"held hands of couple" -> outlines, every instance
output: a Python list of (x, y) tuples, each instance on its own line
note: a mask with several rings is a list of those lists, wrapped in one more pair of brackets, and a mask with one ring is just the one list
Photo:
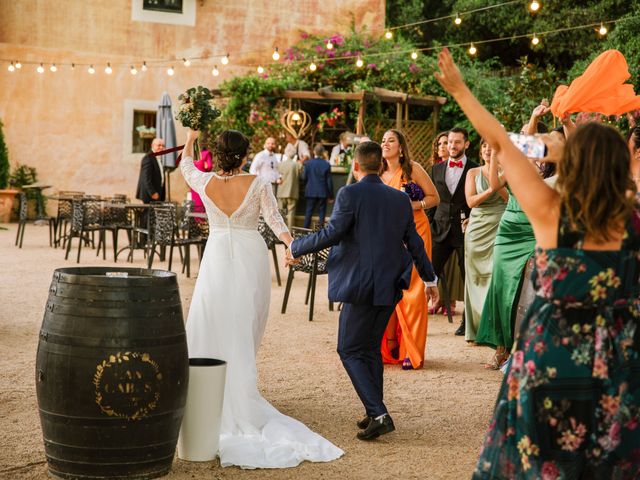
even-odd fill
[(294, 258), (291, 252), (290, 247), (289, 245), (285, 250), (285, 257), (284, 262), (286, 267), (288, 267), (292, 265), (296, 265), (300, 263), (300, 259), (298, 259)]

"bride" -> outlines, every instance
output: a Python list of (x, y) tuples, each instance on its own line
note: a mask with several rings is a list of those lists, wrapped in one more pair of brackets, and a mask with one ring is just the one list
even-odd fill
[(242, 173), (241, 168), (245, 164), (250, 141), (241, 133), (233, 130), (223, 131), (216, 140), (215, 152), (220, 170), (216, 172), (200, 172), (193, 164), (193, 145), (200, 132), (188, 130), (181, 170), (188, 185), (202, 197), (209, 220), (210, 232), (194, 291), (186, 326), (189, 356), (221, 359), (227, 361), (227, 369), (218, 456), (222, 466), (236, 465), (245, 468), (276, 468), (293, 467), (305, 460), (317, 462), (331, 461), (343, 455), (343, 451), (296, 420), (280, 413), (261, 396), (257, 388), (256, 356), (264, 331), (269, 309), (271, 278), (266, 245), (257, 229), (258, 218), (261, 213), (272, 230), (288, 247), (292, 238), (278, 210), (271, 184), (260, 177)]

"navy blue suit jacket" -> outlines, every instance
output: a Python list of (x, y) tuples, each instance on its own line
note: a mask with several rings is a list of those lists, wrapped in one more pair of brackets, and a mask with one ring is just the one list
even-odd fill
[(305, 162), (303, 168), (302, 177), (306, 182), (305, 193), (305, 197), (333, 198), (333, 186), (331, 174), (331, 167), (329, 163), (322, 158), (313, 158)]
[(431, 263), (426, 254), (423, 240), (416, 231), (411, 204), (408, 195), (398, 190), (384, 185), (377, 175), (368, 175), (357, 183), (344, 187), (339, 191), (330, 220), (323, 230), (295, 240), (290, 247), (294, 258), (332, 246), (328, 261), (329, 288), (328, 293), (330, 301), (381, 306), (395, 304), (402, 296), (402, 290), (409, 287), (413, 263), (424, 281), (433, 281), (435, 276)]

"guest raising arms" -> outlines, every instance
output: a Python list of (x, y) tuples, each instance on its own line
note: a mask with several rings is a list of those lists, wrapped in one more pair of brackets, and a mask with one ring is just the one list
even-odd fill
[[(403, 291), (403, 295), (390, 318), (381, 345), (382, 358), (385, 363), (402, 363), (402, 369), (417, 369), (423, 366), (428, 322), (427, 299), (424, 293), (425, 286), (414, 266), (409, 288)], [(381, 179), (387, 185), (400, 190), (407, 184), (414, 182), (424, 193), (424, 200), (412, 200), (413, 213), (416, 230), (423, 240), (427, 256), (431, 259), (431, 232), (425, 209), (438, 205), (440, 198), (431, 180), (425, 170), (417, 163), (411, 160), (406, 138), (401, 131), (393, 129), (385, 133), (381, 142), (383, 159)]]
[(489, 180), (492, 161), (492, 150), (488, 143), (483, 139), (480, 146), (480, 152), (484, 165), (469, 170), (466, 178), (465, 191), (467, 203), (471, 210), (469, 221), (465, 234), (465, 315), (466, 319), (465, 340), (470, 341), (475, 341), (484, 303), (488, 290), (493, 268), (493, 254), (498, 225), (505, 209), (508, 196), (507, 190), (503, 186), (497, 190), (491, 188)]
[(640, 468), (640, 381), (640, 337), (638, 333), (640, 314), (640, 207), (635, 197), (636, 187), (630, 175), (630, 157), (628, 147), (616, 129), (593, 122), (578, 127), (565, 144), (551, 137), (545, 138), (550, 157), (559, 159), (558, 191), (546, 184), (528, 160), (512, 143), (500, 123), (484, 109), (465, 84), (448, 50), (444, 49), (439, 55), (437, 80), (453, 96), (476, 129), (495, 148), (509, 185), (531, 222), (536, 238), (536, 296), (524, 319), (511, 364), (505, 376), (490, 426), (473, 478), (483, 479), (594, 478), (637, 479)]

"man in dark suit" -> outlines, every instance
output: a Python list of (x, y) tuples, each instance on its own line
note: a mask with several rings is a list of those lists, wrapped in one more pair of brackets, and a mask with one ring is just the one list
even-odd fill
[(316, 144), (314, 148), (314, 158), (307, 160), (304, 164), (301, 178), (306, 181), (305, 193), (306, 201), (306, 206), (304, 224), (304, 228), (310, 228), (311, 224), (311, 219), (317, 206), (319, 213), (319, 225), (324, 224), (326, 210), (327, 200), (333, 198), (333, 186), (331, 174), (331, 167), (328, 161), (323, 158), (325, 150), (322, 144)]
[(136, 198), (142, 200), (146, 205), (152, 201), (162, 201), (165, 199), (164, 176), (165, 175), (161, 158), (152, 155), (152, 153), (159, 152), (165, 148), (164, 140), (158, 138), (154, 138), (151, 145), (151, 152), (148, 152), (142, 159), (136, 195)]
[[(431, 224), (432, 238), (432, 258), (434, 270), (438, 276), (442, 276), (442, 271), (446, 262), (454, 250), (458, 252), (458, 262), (463, 279), (465, 274), (464, 263), (464, 235), (462, 229), (462, 222), (469, 217), (470, 211), (466, 201), (465, 190), (465, 183), (468, 169), (480, 166), (466, 158), (465, 151), (469, 147), (468, 132), (463, 128), (456, 127), (450, 130), (448, 136), (448, 145), (449, 157), (448, 161), (435, 165), (432, 171), (433, 180), (440, 197), (440, 203), (437, 207)], [(454, 334), (458, 335), (464, 335), (464, 314), (461, 324)], [(445, 298), (441, 301), (448, 306), (449, 299)]]
[(295, 262), (294, 258), (332, 246), (327, 265), (329, 280), (328, 294), (331, 301), (344, 303), (339, 317), (338, 352), (342, 362), (366, 411), (366, 417), (356, 424), (363, 430), (356, 435), (362, 440), (370, 440), (396, 429), (383, 401), (383, 368), (380, 345), (388, 321), (405, 288), (409, 287), (414, 262), (422, 280), (430, 282), (429, 293), (437, 298), (436, 278), (421, 238), (416, 231), (410, 199), (406, 194), (383, 184), (378, 175), (382, 160), (381, 146), (374, 142), (366, 142), (359, 145), (355, 151), (354, 172), (359, 182), (342, 188), (339, 193), (328, 225), (319, 232), (294, 240), (287, 254), (289, 263)]

